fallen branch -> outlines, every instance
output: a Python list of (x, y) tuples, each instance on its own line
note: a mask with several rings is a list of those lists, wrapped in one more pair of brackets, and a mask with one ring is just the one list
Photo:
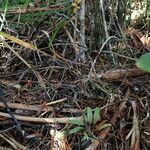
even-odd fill
[(96, 78), (100, 78), (108, 80), (115, 80), (127, 77), (133, 77), (142, 75), (146, 74), (146, 73), (136, 68), (131, 68), (133, 69), (122, 69), (110, 70), (102, 73), (92, 74), (91, 76)]
[[(44, 107), (41, 105), (27, 105), (19, 103), (7, 103), (8, 107), (14, 109), (30, 110), (33, 111), (39, 111), (41, 108), (42, 106), (42, 112), (47, 111), (47, 112), (50, 111), (54, 111), (54, 108), (46, 105)], [(73, 109), (62, 109), (61, 112), (65, 112), (76, 113), (81, 113), (82, 111), (83, 110)], [(0, 107), (4, 107), (3, 108), (5, 107), (3, 103), (1, 101), (0, 103)], [(57, 108), (56, 109), (57, 111)]]
[[(18, 115), (14, 115), (17, 120), (24, 121), (32, 122), (39, 123), (67, 123), (71, 120), (79, 120), (82, 118), (80, 117), (73, 117), (59, 118), (43, 118), (31, 117)], [(0, 112), (0, 116), (8, 118), (12, 118), (11, 117), (8, 113)]]

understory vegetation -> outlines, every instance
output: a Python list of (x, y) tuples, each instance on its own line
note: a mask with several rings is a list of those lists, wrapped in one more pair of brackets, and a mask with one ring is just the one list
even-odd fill
[(76, 149), (87, 150), (93, 150), (98, 149), (105, 150), (148, 150), (150, 146), (150, 63), (150, 1), (146, 0), (0, 0), (0, 149), (17, 150), (47, 150), (51, 149), (66, 150)]

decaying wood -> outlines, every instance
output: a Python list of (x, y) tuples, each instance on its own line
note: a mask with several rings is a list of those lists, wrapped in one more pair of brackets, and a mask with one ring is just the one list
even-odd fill
[(108, 80), (115, 80), (128, 77), (134, 77), (146, 74), (145, 72), (138, 70), (140, 69), (134, 68), (130, 68), (132, 69), (121, 69), (111, 70), (101, 73), (93, 74), (92, 77), (105, 79)]

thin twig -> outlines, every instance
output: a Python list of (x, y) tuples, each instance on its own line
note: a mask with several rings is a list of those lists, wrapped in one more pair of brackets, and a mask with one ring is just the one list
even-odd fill
[[(86, 47), (85, 42), (85, 0), (82, 0), (80, 3), (80, 10), (79, 14), (80, 24), (80, 32), (81, 34), (79, 44), (80, 42), (80, 53), (84, 51), (85, 51)], [(84, 62), (85, 62), (85, 53), (83, 53), (80, 57), (81, 61)]]

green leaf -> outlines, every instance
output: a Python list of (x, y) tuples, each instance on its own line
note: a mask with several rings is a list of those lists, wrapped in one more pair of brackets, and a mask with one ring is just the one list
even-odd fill
[(110, 127), (111, 127), (111, 124), (107, 123), (105, 124), (98, 129), (99, 131), (105, 128)]
[(88, 119), (86, 114), (83, 115), (84, 121), (86, 123), (88, 123)]
[(62, 20), (56, 25), (57, 27), (54, 31), (51, 37), (51, 39), (49, 39), (49, 47), (51, 47), (54, 40), (57, 34), (61, 28), (65, 25), (66, 21), (64, 18), (63, 20)]
[(4, 15), (5, 17), (8, 9), (8, 0), (5, 1), (5, 2)]
[(136, 65), (138, 68), (146, 72), (150, 73), (150, 52), (148, 53), (147, 53), (143, 55), (137, 60)]
[(69, 134), (77, 133), (78, 131), (83, 130), (83, 127), (79, 126), (77, 127), (76, 127), (70, 130)]
[(81, 126), (79, 125), (84, 126), (85, 125), (83, 121), (81, 120), (77, 120), (73, 119), (75, 120), (69, 120), (69, 123), (77, 125)]
[(91, 139), (89, 135), (88, 136), (87, 132), (84, 132), (83, 134), (83, 138), (80, 140), (83, 142), (88, 140)]
[(100, 108), (96, 107), (94, 112), (93, 123), (95, 124), (100, 118)]
[(87, 122), (91, 124), (93, 120), (93, 116), (92, 109), (89, 107), (88, 106), (86, 111), (87, 113)]

